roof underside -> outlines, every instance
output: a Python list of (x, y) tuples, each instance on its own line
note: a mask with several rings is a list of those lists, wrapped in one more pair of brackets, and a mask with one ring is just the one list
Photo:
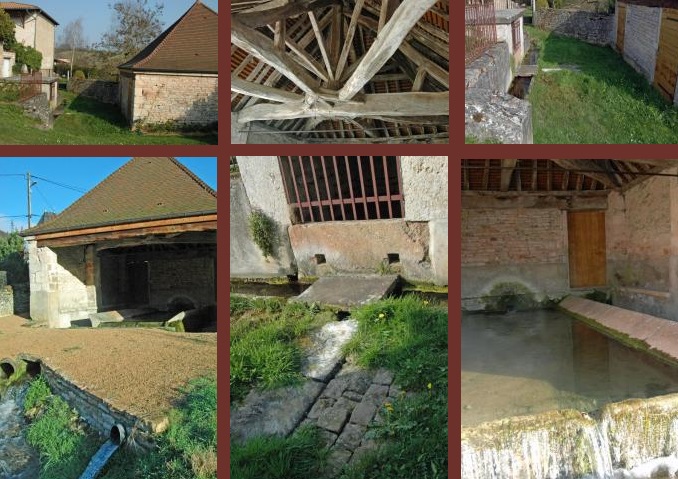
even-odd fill
[(182, 17), (134, 57), (118, 68), (144, 71), (218, 73), (218, 14), (201, 3), (195, 3)]
[(37, 12), (42, 14), (46, 18), (51, 21), (55, 25), (59, 25), (58, 22), (39, 7), (31, 4), (20, 3), (16, 2), (0, 2), (0, 9), (8, 11), (16, 11)]
[(134, 158), (113, 173), (56, 217), (24, 232), (23, 236), (70, 231), (110, 225), (126, 224), (170, 218), (188, 218), (195, 216), (216, 213), (217, 207), (216, 192), (175, 159), (164, 157), (156, 158)]
[(678, 160), (569, 160), (535, 159), (502, 160), (496, 159), (462, 159), (462, 172), (461, 185), (463, 191), (490, 192), (539, 192), (550, 193), (567, 192), (584, 194), (595, 191), (623, 191), (654, 175), (661, 174), (665, 169), (678, 165)]
[(449, 136), (449, 0), (265, 0), (254, 3), (249, 0), (233, 0), (231, 8), (232, 23), (231, 38), (231, 107), (241, 130), (281, 132), (303, 142), (340, 143), (448, 143)]

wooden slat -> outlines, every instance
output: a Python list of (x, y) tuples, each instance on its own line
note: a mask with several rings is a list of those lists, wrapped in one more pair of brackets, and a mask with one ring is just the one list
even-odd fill
[(623, 52), (624, 44), (625, 25), (626, 13), (626, 4), (622, 3), (618, 3), (617, 6), (617, 20), (618, 18), (617, 31), (616, 46), (619, 52)]
[(570, 284), (572, 288), (597, 287), (606, 285), (605, 215), (605, 211), (570, 211), (568, 215), (568, 239)]
[(662, 15), (656, 65), (654, 77), (654, 84), (662, 95), (669, 100), (672, 101), (674, 97), (678, 75), (678, 10), (674, 9), (664, 8), (662, 11)]

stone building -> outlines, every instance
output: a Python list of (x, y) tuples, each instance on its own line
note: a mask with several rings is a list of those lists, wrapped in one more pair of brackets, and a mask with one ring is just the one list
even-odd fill
[(58, 22), (38, 6), (23, 3), (13, 2), (0, 2), (0, 8), (6, 11), (15, 23), (15, 36), (17, 41), (27, 46), (33, 47), (42, 54), (41, 72), (47, 76), (51, 76), (53, 71), (55, 42), (55, 33)]
[(449, 0), (404, 0), (397, 2), (388, 0), (300, 1), (293, 2), (233, 0), (231, 7), (231, 144), (289, 143), (449, 143)]
[(92, 313), (131, 308), (151, 308), (161, 311), (209, 307), (216, 305), (216, 249), (217, 205), (216, 192), (175, 159), (164, 158), (134, 158), (112, 174), (57, 216), (22, 233), (27, 243), (30, 279), (30, 314), (33, 320), (46, 321), (52, 327), (69, 327), (72, 321), (88, 319)]
[[(447, 284), (448, 242), (448, 157), (376, 156), (248, 157), (238, 156), (237, 161), (239, 172), (230, 178), (230, 277), (266, 277), (292, 275), (319, 276), (341, 274), (398, 273), (408, 279)], [(248, 232), (248, 220), (253, 211), (260, 211), (274, 222), (278, 248), (271, 257), (265, 257)]]
[(597, 290), (608, 294), (615, 305), (678, 321), (678, 251), (674, 237), (678, 227), (678, 171), (674, 160), (462, 160), (461, 272), (462, 284), (462, 306), (467, 310), (485, 309), (493, 296), (510, 295), (532, 298), (536, 301), (561, 298), (573, 292), (581, 294)]
[(146, 125), (172, 123), (181, 126), (214, 125), (218, 119), (218, 14), (198, 0), (178, 21), (131, 59), (119, 66), (120, 75), (119, 102), (122, 112), (131, 125)]

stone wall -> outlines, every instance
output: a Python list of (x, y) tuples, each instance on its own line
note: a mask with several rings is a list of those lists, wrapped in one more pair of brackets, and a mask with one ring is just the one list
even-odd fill
[(402, 156), (401, 160), (401, 173), (403, 185), (403, 193), (405, 200), (405, 219), (411, 221), (426, 221), (436, 219), (448, 219), (448, 157), (436, 156)]
[(164, 258), (149, 261), (150, 281), (150, 306), (166, 311), (170, 302), (178, 297), (186, 297), (191, 300), (196, 308), (212, 305), (216, 303), (215, 278), (215, 262), (213, 257), (206, 256), (191, 258), (181, 258), (176, 256), (172, 259)]
[(11, 286), (6, 285), (4, 286), (0, 285), (0, 318), (2, 317), (11, 316), (14, 312), (13, 291)]
[(46, 93), (41, 93), (22, 102), (24, 113), (30, 117), (40, 120), (44, 126), (51, 128), (53, 124), (53, 117), (51, 113), (51, 107), (49, 97)]
[(520, 99), (507, 93), (483, 88), (468, 88), (465, 93), (465, 135), (472, 138), (479, 143), (528, 144), (533, 143), (533, 134), (531, 106), (527, 100)]
[(661, 8), (656, 8), (627, 4), (623, 51), (624, 59), (651, 82), (654, 78), (661, 19)]
[(666, 318), (678, 320), (678, 316), (674, 304), (678, 299), (678, 246), (673, 245), (675, 236), (678, 231), (678, 186), (675, 178), (657, 177), (651, 178), (622, 194), (610, 193), (609, 206), (606, 217), (607, 257), (608, 284), (612, 289), (614, 305)]
[(68, 381), (60, 372), (47, 366), (44, 362), (41, 362), (41, 375), (49, 385), (53, 393), (59, 396), (67, 402), (93, 430), (97, 431), (100, 435), (108, 437), (113, 426), (117, 424), (123, 424), (128, 438), (133, 432), (135, 441), (139, 446), (149, 449), (153, 444), (152, 434), (163, 432), (166, 428), (167, 424), (166, 420), (158, 420), (154, 422), (137, 417), (125, 411), (119, 410), (108, 404), (106, 400), (98, 397)]
[(119, 82), (95, 80), (71, 79), (68, 83), (67, 89), (77, 95), (97, 100), (103, 103), (114, 104), (118, 104), (119, 98)]
[(465, 89), (473, 88), (484, 89), (495, 91), (506, 92), (511, 84), (512, 78), (510, 59), (510, 51), (507, 42), (499, 42), (478, 58), (465, 67)]
[(519, 284), (531, 291), (540, 299), (553, 296), (560, 296), (569, 290), (567, 254), (567, 230), (565, 213), (556, 208), (540, 209), (461, 209), (461, 247), (462, 303), (465, 309), (479, 309), (483, 307), (480, 299), (500, 283), (514, 283)]
[(218, 75), (193, 75), (136, 73), (132, 84), (134, 89), (133, 108), (133, 116), (130, 123), (141, 125), (153, 125), (170, 123), (179, 126), (198, 126), (213, 125), (218, 122)]
[(592, 44), (603, 45), (607, 45), (611, 43), (613, 39), (613, 33), (615, 22), (615, 17), (611, 14), (601, 14), (582, 10), (560, 9), (547, 9), (539, 9), (536, 24), (537, 27), (554, 32), (554, 33), (578, 39)]
[(14, 312), (16, 314), (26, 313), (29, 312), (30, 306), (30, 290), (29, 283), (20, 283), (12, 285), (13, 292)]

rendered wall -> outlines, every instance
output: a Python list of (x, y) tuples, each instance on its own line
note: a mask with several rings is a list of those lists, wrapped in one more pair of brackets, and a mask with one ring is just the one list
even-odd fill
[(55, 25), (40, 14), (34, 14), (26, 17), (25, 22), (23, 21), (22, 17), (12, 14), (12, 18), (16, 26), (15, 31), (15, 37), (17, 41), (27, 46), (31, 46), (43, 54), (41, 68), (44, 73), (51, 73), (53, 69), (54, 59), (55, 37)]
[(402, 156), (401, 160), (401, 173), (403, 185), (403, 192), (405, 199), (405, 219), (412, 221), (426, 221), (436, 219), (448, 219), (448, 157), (436, 156)]
[(627, 4), (624, 38), (623, 57), (651, 83), (654, 77), (659, 39), (661, 17), (661, 8), (640, 6)]
[(565, 213), (557, 208), (510, 209), (461, 209), (461, 261), (462, 307), (471, 310), (484, 308), (483, 296), (487, 295), (497, 286), (503, 283), (513, 283), (521, 285), (533, 293), (538, 301), (547, 297), (559, 297), (569, 291), (567, 254), (567, 226)]
[[(124, 88), (134, 87), (133, 108), (131, 122), (150, 125), (171, 122), (181, 125), (189, 125), (194, 126), (215, 124), (218, 120), (218, 76), (211, 74), (193, 74), (189, 75), (137, 73), (134, 76), (134, 82)], [(126, 110), (121, 102), (122, 112)], [(120, 95), (125, 97), (125, 90)]]

